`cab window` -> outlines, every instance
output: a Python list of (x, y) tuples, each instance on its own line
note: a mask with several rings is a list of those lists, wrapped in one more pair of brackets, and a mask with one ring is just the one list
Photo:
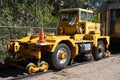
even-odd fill
[(67, 21), (69, 18), (69, 14), (66, 12), (62, 12), (60, 16), (62, 22), (63, 21)]
[(88, 13), (88, 21), (92, 21), (92, 13)]
[(86, 21), (86, 19), (87, 13), (82, 11), (81, 12), (81, 19), (82, 21)]

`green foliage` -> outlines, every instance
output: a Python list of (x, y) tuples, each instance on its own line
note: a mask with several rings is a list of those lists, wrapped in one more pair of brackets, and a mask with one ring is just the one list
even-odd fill
[(1, 7), (0, 12), (1, 13), (0, 18), (0, 26), (31, 26), (33, 27), (40, 26), (44, 27), (49, 26), (54, 26), (58, 25), (58, 19), (57, 17), (59, 13), (58, 14), (59, 9), (64, 8), (84, 8), (96, 10), (95, 11), (97, 15), (99, 12), (99, 8), (101, 4), (102, 3), (107, 0), (1, 0), (0, 7)]
[(2, 45), (2, 42), (0, 42), (0, 63), (4, 61), (4, 58), (7, 56), (6, 49), (5, 47), (7, 46)]
[(51, 13), (54, 8), (53, 7), (53, 6), (47, 3), (43, 2), (43, 0), (35, 0), (37, 1), (33, 0), (2, 0), (1, 7), (1, 11), (0, 9), (1, 14), (0, 19), (0, 26), (46, 26), (57, 25), (58, 23), (57, 24), (57, 20), (54, 16), (53, 17)]
[(58, 19), (53, 16), (51, 15), (53, 14), (51, 14), (54, 8), (53, 7), (53, 6), (47, 3), (41, 3), (39, 2), (42, 0), (40, 0), (37, 2), (41, 4), (38, 4), (39, 7), (37, 7), (37, 14), (35, 15), (39, 18), (37, 18), (37, 22), (42, 22), (37, 24), (40, 25), (43, 27), (44, 25), (49, 26), (56, 26), (58, 22)]
[(93, 19), (92, 21), (96, 23), (100, 22), (100, 20), (99, 20), (97, 15), (95, 15), (94, 14)]

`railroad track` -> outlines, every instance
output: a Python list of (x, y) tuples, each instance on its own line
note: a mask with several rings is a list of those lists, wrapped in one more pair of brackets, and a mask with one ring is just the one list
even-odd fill
[[(39, 76), (37, 75), (41, 76), (40, 75), (52, 72), (56, 72), (57, 71), (49, 70), (46, 72), (40, 72), (30, 75), (23, 76), (19, 77), (17, 77), (11, 80), (17, 80), (15, 79), (19, 80), (23, 80), (22, 79), (34, 76)], [(71, 65), (69, 65), (63, 69), (65, 69), (75, 67), (80, 65), (84, 65), (85, 64), (94, 62), (94, 60), (90, 60), (90, 61), (77, 62), (75, 62)], [(113, 54), (115, 55), (111, 55), (111, 57), (114, 57), (120, 54)], [(108, 58), (105, 58), (101, 60), (107, 59)]]
[[(11, 80), (19, 80), (29, 77), (35, 76), (39, 75), (40, 77), (40, 75), (52, 72), (58, 72), (53, 70), (49, 70), (46, 72), (38, 72), (34, 74), (27, 75), (19, 77), (14, 78)], [(77, 63), (79, 62), (74, 63), (71, 65), (66, 66), (64, 69), (70, 68), (81, 65), (86, 64), (94, 61), (84, 61), (86, 62)]]
[[(3, 65), (3, 67), (0, 67), (0, 75), (1, 79), (3, 79), (11, 76), (13, 77), (9, 79), (9, 78), (7, 79), (12, 80), (20, 80), (34, 76), (38, 76), (39, 74), (39, 76), (43, 74), (46, 74), (52, 72), (57, 72), (52, 70), (51, 69), (46, 72), (38, 72), (34, 74), (29, 75), (29, 74), (24, 71), (26, 70), (22, 70), (14, 67), (8, 67)], [(76, 66), (83, 65), (85, 64), (94, 62), (94, 60), (89, 60), (91, 61), (76, 62), (73, 63), (73, 64), (66, 67), (63, 69), (71, 68)], [(114, 56), (120, 55), (120, 54), (112, 54), (111, 57), (116, 57)], [(105, 57), (103, 60), (106, 59)]]
[[(29, 74), (24, 71), (26, 70), (22, 70), (18, 68), (10, 66), (8, 67), (9, 66), (5, 66), (3, 65), (0, 69), (0, 76), (3, 80), (3, 78), (6, 78), (10, 76), (14, 77), (9, 79), (12, 80), (19, 80), (29, 77), (40, 75), (52, 72), (57, 72), (51, 69), (46, 72), (38, 72), (34, 74)], [(80, 62), (75, 62), (71, 65), (69, 65), (63, 69), (74, 67), (80, 65), (86, 64), (92, 62), (92, 60), (90, 61), (85, 61), (78, 63)], [(18, 77), (18, 75), (19, 75), (19, 76)]]

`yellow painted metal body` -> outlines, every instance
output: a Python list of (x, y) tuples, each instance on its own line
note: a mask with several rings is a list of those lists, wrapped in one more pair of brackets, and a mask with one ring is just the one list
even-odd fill
[[(94, 23), (91, 21), (92, 17), (93, 11), (89, 10), (87, 10), (79, 8), (75, 8), (71, 9), (64, 9), (60, 10), (60, 15), (61, 13), (60, 20), (60, 21), (58, 29), (58, 33), (57, 35), (51, 34), (46, 34), (44, 37), (46, 42), (42, 43), (38, 43), (39, 37), (40, 37), (39, 34), (29, 36), (25, 37), (22, 38), (18, 40), (14, 40), (8, 43), (8, 51), (13, 53), (16, 54), (20, 55), (20, 56), (28, 59), (32, 59), (36, 58), (38, 60), (45, 56), (49, 53), (49, 54), (54, 52), (57, 46), (61, 43), (65, 43), (70, 48), (71, 54), (71, 61), (73, 61), (75, 57), (79, 54), (79, 48), (77, 44), (86, 43), (91, 43), (93, 47), (97, 47), (99, 39), (100, 40), (102, 40), (105, 44), (106, 48), (108, 48), (109, 44), (109, 36), (101, 36), (100, 28), (100, 24), (98, 23)], [(68, 19), (64, 19), (64, 16), (61, 15), (64, 14), (68, 14), (70, 15), (71, 13), (76, 16), (76, 20), (72, 19), (72, 17), (69, 19), (70, 16), (66, 17)], [(63, 52), (59, 57), (60, 59), (64, 59), (66, 56)], [(32, 68), (33, 69), (33, 73), (41, 69), (39, 68), (33, 68), (36, 66), (30, 68)], [(85, 17), (81, 15), (85, 13), (86, 14), (85, 16), (86, 18), (82, 20), (82, 18), (84, 18)], [(89, 14), (89, 18), (88, 16)], [(63, 19), (61, 18), (63, 17)], [(43, 71), (43, 68), (42, 69)]]

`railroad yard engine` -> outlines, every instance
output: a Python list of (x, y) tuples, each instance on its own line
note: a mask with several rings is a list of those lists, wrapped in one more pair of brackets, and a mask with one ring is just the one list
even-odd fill
[[(60, 19), (59, 24), (56, 35), (54, 34), (52, 34), (44, 33), (43, 27), (42, 29), (41, 27), (40, 34), (35, 34), (28, 36), (22, 38), (17, 40), (12, 40), (7, 44), (7, 48), (10, 56), (6, 59), (6, 63), (16, 66), (21, 68), (22, 65), (22, 67), (27, 69), (28, 73), (34, 73), (38, 71), (47, 71), (49, 67), (49, 66), (57, 70), (60, 70), (67, 66), (68, 64), (72, 64), (72, 63), (76, 57), (76, 56), (83, 55), (91, 55), (95, 60), (99, 60), (110, 55), (110, 52), (108, 51), (109, 43), (109, 36), (101, 36), (100, 25), (101, 24), (92, 22), (93, 15), (93, 11), (79, 8), (73, 8), (69, 9), (62, 9), (59, 11), (60, 15)], [(24, 64), (28, 65), (24, 67), (23, 66)]]

